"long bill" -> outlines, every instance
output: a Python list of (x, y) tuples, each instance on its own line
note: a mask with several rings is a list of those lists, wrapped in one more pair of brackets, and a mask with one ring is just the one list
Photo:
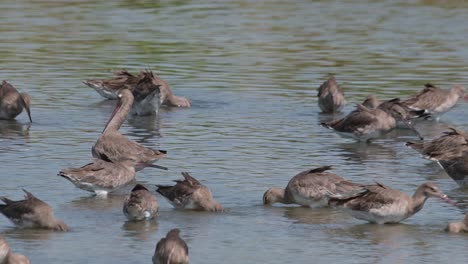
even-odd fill
[(150, 167), (164, 170), (168, 170), (168, 168), (166, 167), (154, 164), (146, 163), (138, 163), (137, 166), (139, 166)]
[(32, 119), (30, 109), (29, 104), (26, 103), (26, 100), (24, 100), (23, 95), (20, 95), (21, 101), (22, 104), (24, 108), (25, 108), (29, 118), (30, 122), (31, 123), (32, 123)]
[(419, 132), (413, 125), (410, 120), (406, 119), (401, 120), (413, 131), (414, 131), (417, 136), (418, 136), (420, 140), (423, 140), (424, 139)]

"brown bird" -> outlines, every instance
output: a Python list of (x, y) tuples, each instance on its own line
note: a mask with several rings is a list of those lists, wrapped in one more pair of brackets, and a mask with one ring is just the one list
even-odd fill
[(369, 95), (363, 102), (362, 105), (369, 109), (376, 109), (381, 103), (380, 101), (377, 97), (373, 95)]
[(464, 131), (454, 128), (449, 128), (450, 131), (444, 132), (441, 136), (430, 141), (418, 142), (407, 142), (406, 145), (411, 148), (422, 154), (424, 158), (431, 158), (431, 156), (442, 155), (455, 149), (463, 146), (468, 145), (468, 135)]
[(15, 253), (12, 252), (8, 244), (4, 238), (4, 237), (0, 235), (0, 263), (3, 264), (29, 264), (31, 263), (29, 259), (25, 256), (21, 254)]
[(447, 90), (442, 89), (428, 83), (423, 90), (419, 91), (416, 95), (402, 102), (409, 107), (414, 110), (424, 110), (433, 117), (437, 119), (444, 113), (448, 111), (455, 106), (459, 99), (460, 98), (464, 97), (465, 88), (460, 85), (454, 85), (451, 89)]
[[(190, 101), (186, 98), (173, 95), (171, 88), (166, 82), (158, 76), (154, 75), (153, 72), (148, 70), (139, 72), (141, 73), (137, 76), (133, 75), (125, 70), (114, 72), (115, 78), (108, 80), (86, 80), (82, 82), (94, 89), (102, 96), (109, 99), (118, 99), (118, 93), (121, 88), (126, 88), (132, 91), (136, 102), (137, 107), (134, 106), (135, 111), (138, 115), (147, 114), (149, 109), (152, 109), (157, 112), (160, 105), (180, 107), (190, 107), (191, 105)], [(155, 98), (150, 100), (146, 99), (146, 101), (151, 101), (149, 104), (154, 106), (151, 108), (144, 100), (150, 95)], [(154, 93), (153, 91), (158, 91)]]
[(104, 196), (108, 193), (115, 191), (131, 183), (135, 178), (135, 168), (136, 162), (133, 160), (125, 160), (115, 163), (97, 159), (95, 161), (79, 168), (69, 168), (61, 170), (58, 175), (59, 176), (63, 177), (71, 182), (78, 188)]
[(419, 186), (413, 196), (411, 196), (378, 183), (365, 186), (365, 191), (357, 192), (353, 195), (342, 195), (340, 194), (332, 196), (329, 201), (330, 206), (339, 207), (345, 209), (355, 218), (373, 223), (381, 224), (390, 223), (398, 223), (420, 211), (423, 207), (426, 200), (430, 197), (437, 197), (444, 200), (448, 200), (447, 196), (433, 183), (425, 183)]
[(180, 229), (171, 229), (167, 234), (165, 238), (163, 238), (157, 243), (154, 255), (152, 259), (153, 264), (189, 264), (189, 252), (188, 247), (184, 240), (180, 238)]
[(198, 210), (213, 211), (223, 211), (223, 207), (217, 202), (213, 198), (211, 193), (209, 189), (203, 185), (197, 180), (190, 176), (188, 172), (182, 172), (182, 176), (184, 177), (184, 180), (175, 180), (176, 184), (173, 186), (157, 185), (158, 189), (156, 191), (166, 198), (175, 208), (181, 208)]
[(184, 97), (174, 95), (171, 88), (170, 87), (167, 82), (162, 79), (158, 76), (154, 76), (154, 78), (155, 82), (159, 84), (161, 93), (160, 94), (160, 104), (163, 105), (175, 107), (191, 107), (191, 103), (190, 100)]
[(25, 196), (25, 200), (13, 201), (5, 197), (0, 197), (0, 199), (6, 204), (0, 204), (0, 212), (13, 222), (15, 224), (22, 227), (52, 229), (58, 231), (68, 231), (68, 227), (62, 220), (58, 220), (54, 217), (53, 210), (48, 204), (37, 198), (31, 193), (23, 189), (26, 194)]
[(137, 184), (132, 190), (130, 195), (125, 199), (123, 208), (123, 212), (127, 218), (131, 221), (139, 221), (154, 218), (158, 211), (159, 206), (155, 195), (152, 194), (147, 188), (140, 184)]
[(19, 93), (11, 84), (4, 80), (0, 86), (0, 119), (13, 119), (20, 114), (23, 110), (23, 108), (26, 109), (30, 122), (32, 122), (31, 114), (30, 109), (31, 97), (26, 93)]
[(448, 232), (453, 233), (455, 233), (468, 232), (468, 214), (466, 214), (463, 222), (453, 222), (449, 223), (445, 230)]
[(346, 102), (344, 97), (343, 90), (338, 85), (334, 76), (332, 76), (326, 81), (318, 88), (318, 102), (319, 106), (323, 113), (335, 113), (340, 112), (343, 108)]
[(328, 206), (329, 193), (348, 193), (362, 189), (361, 185), (353, 183), (335, 174), (326, 172), (327, 170), (331, 170), (332, 166), (324, 166), (314, 169), (304, 171), (291, 178), (285, 189), (279, 188), (271, 188), (266, 191), (263, 196), (263, 204), (270, 205), (275, 203), (292, 204), (297, 204), (309, 207), (321, 207)]
[[(165, 156), (167, 152), (163, 150), (154, 150), (143, 146), (134, 141), (131, 140), (121, 134), (118, 130), (126, 119), (133, 103), (134, 98), (131, 92), (127, 89), (122, 89), (118, 95), (119, 100), (110, 118), (101, 135), (92, 149), (92, 153), (93, 157), (107, 161), (114, 162), (121, 162), (125, 160), (135, 160), (137, 164), (136, 169), (138, 171)], [(152, 167), (158, 167), (161, 169), (167, 169), (167, 168), (155, 165)]]
[[(414, 116), (419, 114), (423, 114), (424, 111), (416, 112), (409, 111), (406, 107), (402, 105), (398, 98), (381, 103), (377, 108), (373, 109), (368, 108), (362, 105), (358, 104), (356, 109), (343, 118), (335, 121), (321, 123), (321, 125), (336, 132), (340, 135), (346, 137), (351, 137), (359, 141), (369, 141), (373, 139), (381, 137), (395, 128), (398, 120), (405, 122), (409, 128), (413, 130), (417, 134), (419, 138), (422, 138), (419, 133), (410, 122), (409, 119)], [(374, 105), (374, 103), (369, 103), (370, 105)]]
[(120, 89), (126, 88), (132, 91), (136, 86), (139, 81), (139, 77), (134, 75), (125, 70), (121, 70), (114, 72), (115, 77), (113, 79), (105, 80), (95, 79), (97, 80), (84, 80), (83, 83), (92, 88), (96, 90), (99, 94), (105, 98), (110, 99), (118, 99), (118, 96)]

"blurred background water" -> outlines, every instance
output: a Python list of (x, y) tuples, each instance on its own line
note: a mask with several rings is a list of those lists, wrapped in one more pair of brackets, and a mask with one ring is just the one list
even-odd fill
[[(22, 197), (21, 188), (25, 188), (54, 207), (56, 216), (72, 226), (69, 233), (17, 229), (4, 216), (0, 222), (0, 229), (14, 250), (28, 255), (34, 263), (149, 263), (157, 241), (171, 228), (178, 227), (189, 246), (191, 263), (338, 263), (466, 263), (468, 237), (443, 233), (446, 222), (463, 219), (463, 211), (432, 198), (420, 213), (398, 225), (376, 226), (354, 219), (337, 210), (315, 210), (292, 207), (262, 207), (262, 193), (271, 186), (284, 187), (290, 178), (300, 171), (324, 165), (333, 165), (335, 173), (358, 182), (370, 183), (376, 180), (411, 194), (422, 182), (433, 181), (452, 198), (466, 204), (468, 191), (461, 189), (437, 166), (404, 146), (405, 141), (416, 139), (410, 131), (398, 130), (368, 146), (344, 139), (319, 126), (320, 121), (339, 118), (320, 114), (316, 99), (316, 88), (333, 73), (343, 88), (348, 102), (345, 113), (371, 93), (383, 99), (411, 96), (429, 82), (447, 88), (456, 83), (467, 85), (468, 38), (468, 4), (461, 1), (164, 1), (139, 0), (93, 1), (83, 0), (45, 1), (8, 0), (0, 2), (0, 78), (10, 81), (19, 91), (31, 93), (33, 124), (29, 127), (24, 113), (14, 121), (0, 121), (0, 194), (17, 200)], [(193, 107), (189, 109), (163, 109), (159, 116), (131, 117), (121, 129), (122, 133), (146, 146), (168, 150), (168, 158), (158, 161), (170, 171), (146, 169), (138, 173), (137, 180), (147, 185), (166, 184), (181, 177), (180, 171), (188, 171), (211, 189), (216, 199), (227, 208), (227, 212), (219, 214), (175, 210), (159, 196), (160, 214), (156, 221), (144, 223), (126, 223), (122, 210), (123, 194), (103, 199), (95, 198), (55, 175), (61, 168), (82, 166), (91, 160), (91, 149), (116, 103), (106, 100), (80, 82), (84, 79), (111, 77), (111, 71), (123, 68), (135, 72), (149, 67), (170, 83), (175, 94), (191, 98)], [(426, 138), (434, 137), (450, 126), (466, 127), (466, 103), (461, 101), (456, 108), (443, 116), (440, 122), (421, 123), (416, 126)]]

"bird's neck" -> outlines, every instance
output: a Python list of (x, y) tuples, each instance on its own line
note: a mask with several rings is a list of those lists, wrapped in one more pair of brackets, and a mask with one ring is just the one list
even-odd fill
[(418, 188), (412, 197), (410, 206), (409, 211), (414, 214), (421, 210), (423, 208), (424, 204), (428, 198), (429, 197), (425, 195), (423, 190), (420, 188)]
[(115, 107), (114, 111), (103, 132), (103, 134), (107, 132), (114, 131), (118, 131), (121, 126), (128, 116), (129, 113), (131, 109), (133, 103), (133, 99), (131, 98), (122, 98), (117, 104), (116, 109)]

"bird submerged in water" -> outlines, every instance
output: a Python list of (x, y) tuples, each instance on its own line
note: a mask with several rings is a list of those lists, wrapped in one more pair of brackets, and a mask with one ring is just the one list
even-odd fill
[(448, 224), (445, 230), (448, 232), (453, 233), (459, 233), (468, 232), (468, 214), (466, 214), (464, 219), (463, 222), (452, 222)]
[(126, 198), (124, 202), (123, 211), (125, 215), (129, 221), (138, 221), (150, 219), (154, 218), (158, 212), (159, 206), (155, 195), (152, 194), (147, 188), (140, 184), (137, 184), (132, 190), (130, 195)]
[(47, 204), (33, 195), (33, 194), (23, 189), (25, 193), (25, 200), (13, 201), (5, 197), (0, 197), (0, 200), (6, 204), (0, 204), (0, 212), (18, 226), (22, 227), (52, 229), (58, 231), (68, 231), (68, 226), (62, 221), (56, 219), (53, 213), (53, 209)]
[(136, 76), (125, 70), (121, 70), (114, 73), (115, 78), (107, 80), (84, 80), (83, 83), (97, 91), (102, 96), (108, 99), (118, 99), (119, 90), (123, 88), (129, 89), (133, 93), (135, 100), (132, 113), (138, 115), (146, 115), (159, 112), (157, 111), (161, 105), (177, 107), (190, 107), (191, 105), (190, 101), (183, 97), (175, 96), (167, 82), (162, 79), (151, 71), (150, 70), (142, 71)]
[(318, 102), (319, 106), (323, 113), (336, 113), (341, 111), (345, 105), (345, 100), (342, 88), (338, 85), (334, 76), (332, 76), (326, 81), (318, 88)]
[(158, 189), (156, 191), (166, 198), (175, 208), (179, 208), (199, 210), (212, 211), (214, 212), (223, 211), (223, 207), (219, 203), (214, 200), (210, 191), (207, 187), (203, 185), (196, 179), (190, 176), (188, 172), (182, 172), (182, 176), (184, 177), (184, 180), (175, 180), (176, 185), (172, 186), (164, 185), (157, 185)]
[(4, 119), (11, 120), (17, 116), (25, 109), (28, 115), (30, 122), (32, 122), (31, 114), (30, 109), (31, 97), (26, 93), (19, 93), (11, 84), (4, 80), (0, 85), (0, 119)]

